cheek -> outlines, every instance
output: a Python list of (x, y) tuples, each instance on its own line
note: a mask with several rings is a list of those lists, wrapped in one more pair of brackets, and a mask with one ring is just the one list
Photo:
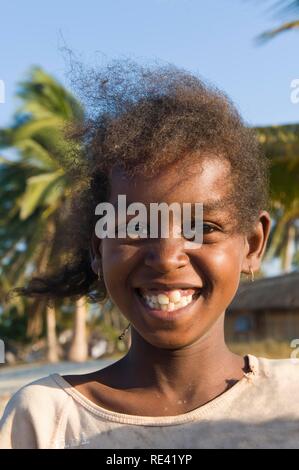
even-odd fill
[(223, 274), (229, 274), (234, 277), (234, 274), (238, 274), (240, 270), (240, 266), (239, 257), (238, 253), (234, 253), (233, 251), (219, 250), (214, 253), (212, 260), (212, 264), (213, 268), (218, 279), (219, 276), (224, 282), (226, 280), (226, 276)]
[(234, 294), (238, 286), (240, 277), (241, 265), (241, 252), (239, 244), (230, 242), (229, 244), (217, 245), (207, 245), (203, 247), (200, 259), (197, 264), (205, 266), (207, 276), (214, 288), (219, 288), (218, 291), (222, 294), (226, 294), (229, 296)]
[(138, 259), (138, 250), (132, 246), (118, 244), (114, 240), (104, 239), (102, 246), (102, 265), (105, 283), (108, 291), (112, 298), (114, 297), (115, 293), (126, 290), (127, 280), (135, 266)]

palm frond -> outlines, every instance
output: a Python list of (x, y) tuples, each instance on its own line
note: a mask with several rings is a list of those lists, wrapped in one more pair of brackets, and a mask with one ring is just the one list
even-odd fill
[(261, 34), (256, 38), (256, 43), (259, 44), (263, 44), (277, 36), (282, 33), (285, 32), (299, 28), (299, 20), (294, 20), (296, 21), (292, 21), (284, 23), (280, 26), (276, 28), (272, 29)]

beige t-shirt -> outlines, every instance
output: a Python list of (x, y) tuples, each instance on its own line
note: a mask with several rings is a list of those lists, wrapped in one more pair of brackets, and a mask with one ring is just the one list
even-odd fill
[(229, 390), (208, 403), (189, 412), (175, 416), (153, 417), (136, 416), (110, 411), (93, 403), (57, 374), (40, 379), (20, 389), (10, 400), (0, 422), (0, 448), (58, 448), (153, 449), (164, 448), (168, 449), (217, 448), (299, 448), (299, 361), (288, 360), (271, 360), (248, 355), (251, 371)]

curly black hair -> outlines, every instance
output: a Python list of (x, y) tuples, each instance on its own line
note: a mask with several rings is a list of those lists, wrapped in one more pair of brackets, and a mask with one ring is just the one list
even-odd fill
[[(96, 221), (94, 211), (98, 203), (109, 199), (109, 174), (114, 165), (121, 165), (130, 174), (155, 175), (168, 164), (187, 160), (191, 163), (200, 160), (203, 155), (225, 159), (230, 163), (234, 191), (232, 196), (238, 230), (246, 233), (251, 229), (261, 210), (268, 207), (268, 161), (261, 151), (254, 130), (245, 124), (235, 106), (225, 94), (193, 74), (172, 65), (144, 66), (129, 60), (118, 60), (98, 69), (80, 70), (80, 97), (86, 106), (87, 111), (85, 121), (68, 129), (68, 137), (75, 141), (80, 151), (80, 164), (75, 164), (69, 172), (75, 184), (69, 210), (63, 220), (62, 228), (58, 228), (60, 258), (55, 257), (55, 267), (46, 274), (33, 278), (26, 287), (15, 289), (18, 293), (29, 296), (43, 295), (51, 299), (86, 295), (97, 301), (104, 299), (106, 294), (104, 282), (98, 280), (91, 268), (89, 252), (91, 236)], [(73, 79), (78, 82), (78, 76)]]

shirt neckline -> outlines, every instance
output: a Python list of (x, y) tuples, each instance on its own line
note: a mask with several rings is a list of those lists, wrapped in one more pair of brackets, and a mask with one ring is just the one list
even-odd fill
[(235, 397), (238, 393), (252, 382), (253, 377), (257, 376), (259, 371), (259, 363), (258, 358), (248, 353), (247, 355), (250, 371), (243, 376), (239, 381), (228, 390), (223, 393), (209, 402), (183, 414), (167, 416), (146, 416), (127, 414), (109, 410), (93, 402), (77, 390), (58, 373), (49, 375), (60, 387), (78, 403), (94, 415), (105, 420), (126, 424), (149, 426), (159, 426), (176, 425), (191, 422), (201, 418), (206, 419), (212, 411), (222, 406), (227, 402)]

